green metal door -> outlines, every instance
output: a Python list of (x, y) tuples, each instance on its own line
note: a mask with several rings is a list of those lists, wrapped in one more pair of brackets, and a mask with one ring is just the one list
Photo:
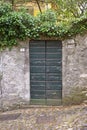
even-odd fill
[(31, 90), (30, 88), (31, 100), (31, 104), (52, 105), (59, 105), (61, 103), (62, 95), (62, 45), (61, 41), (30, 41), (30, 82)]

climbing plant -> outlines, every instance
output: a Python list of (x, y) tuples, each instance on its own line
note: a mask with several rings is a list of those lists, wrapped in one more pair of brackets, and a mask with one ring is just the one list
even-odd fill
[(84, 33), (82, 32), (87, 31), (87, 19), (86, 15), (83, 16), (79, 18), (75, 19), (72, 21), (58, 21), (56, 14), (52, 11), (51, 10), (47, 10), (47, 11), (41, 14), (40, 14), (36, 17), (35, 17), (24, 11), (13, 11), (11, 5), (7, 3), (0, 3), (0, 50), (2, 50), (8, 47), (8, 48), (12, 48), (13, 46), (17, 46), (19, 42), (19, 40), (24, 40), (28, 38), (33, 39), (38, 39), (42, 36), (51, 37), (59, 39), (63, 39), (77, 34), (80, 33)]

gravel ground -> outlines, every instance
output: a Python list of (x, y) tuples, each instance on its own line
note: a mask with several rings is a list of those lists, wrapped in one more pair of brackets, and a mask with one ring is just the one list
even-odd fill
[(36, 106), (25, 109), (21, 109), (10, 111), (4, 112), (0, 112), (0, 130), (87, 130), (87, 105), (80, 105), (78, 106), (62, 107), (38, 107)]

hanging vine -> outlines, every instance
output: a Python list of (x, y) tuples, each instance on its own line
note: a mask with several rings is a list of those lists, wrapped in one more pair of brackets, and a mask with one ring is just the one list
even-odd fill
[(87, 17), (82, 17), (73, 21), (69, 22), (60, 21), (58, 22), (56, 18), (56, 14), (52, 11), (51, 10), (47, 10), (47, 11), (41, 14), (36, 17), (33, 16), (28, 13), (22, 11), (16, 12), (18, 11), (12, 11), (12, 6), (10, 4), (6, 3), (1, 3), (0, 6), (0, 50), (2, 50), (8, 47), (8, 48), (12, 48), (13, 46), (17, 46), (19, 42), (17, 41), (22, 40), (24, 40), (28, 38), (33, 39), (38, 39), (42, 36), (51, 37), (51, 38), (53, 37), (58, 39), (62, 39), (70, 37), (80, 33), (83, 33), (87, 31)]

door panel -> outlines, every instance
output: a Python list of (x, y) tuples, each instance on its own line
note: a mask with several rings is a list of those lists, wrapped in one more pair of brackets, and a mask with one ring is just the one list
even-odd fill
[(33, 46), (34, 48), (37, 47), (45, 47), (45, 41), (35, 40), (37, 41), (31, 40), (30, 43), (30, 50)]
[(61, 67), (59, 66), (46, 66), (46, 73), (61, 73)]
[(53, 90), (53, 87), (55, 91), (55, 89), (58, 90), (62, 90), (62, 86), (61, 88), (62, 84), (62, 80), (58, 81), (47, 81), (46, 84), (46, 89), (49, 90)]
[(30, 78), (32, 79), (30, 80), (37, 81), (45, 81), (45, 73), (32, 73)]
[(31, 93), (33, 89), (34, 90), (45, 90), (45, 82), (43, 81), (40, 82), (40, 81), (35, 82), (37, 81), (31, 81)]
[(57, 53), (47, 53), (46, 55), (46, 59), (54, 59), (52, 60), (57, 59), (59, 58), (60, 60), (61, 57), (62, 56)]
[(31, 98), (34, 99), (45, 99), (45, 90), (32, 90), (31, 94)]
[(45, 66), (31, 66), (30, 71), (33, 73), (45, 73)]
[(31, 58), (30, 65), (33, 66), (45, 66), (45, 60), (39, 59), (40, 60), (32, 59)]
[(50, 59), (46, 60), (46, 66), (61, 66), (62, 65), (61, 58), (57, 60), (56, 59), (54, 60), (55, 59), (51, 60), (53, 59), (48, 60)]
[[(51, 85), (46, 85), (46, 90), (58, 90), (62, 91), (61, 85), (59, 84), (53, 86)], [(52, 83), (51, 81), (50, 83)]]
[(46, 80), (49, 81), (57, 81), (61, 80), (61, 72), (60, 74), (56, 73), (47, 73), (46, 76)]
[(30, 54), (30, 58), (33, 59), (39, 59), (37, 60), (41, 59), (44, 59), (45, 61), (45, 53), (41, 54), (40, 53), (36, 53), (34, 54)]
[(61, 91), (55, 90), (47, 90), (46, 93), (47, 99), (61, 99)]
[(47, 47), (53, 47), (62, 48), (61, 43), (61, 41), (52, 41), (48, 40), (46, 41)]
[(58, 52), (56, 53), (61, 54), (61, 52), (62, 52), (60, 48), (56, 47), (47, 47), (46, 49), (47, 53), (53, 53)]
[(30, 48), (30, 52), (33, 54), (38, 53), (44, 54), (42, 53), (45, 52), (45, 47), (32, 47), (34, 48)]

